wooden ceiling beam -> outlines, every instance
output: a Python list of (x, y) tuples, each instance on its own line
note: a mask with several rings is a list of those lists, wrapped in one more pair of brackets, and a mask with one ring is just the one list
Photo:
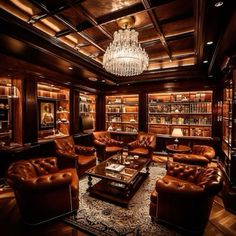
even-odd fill
[(79, 8), (82, 13), (86, 18), (93, 26), (97, 28), (105, 35), (110, 39), (112, 39), (112, 35), (101, 25), (100, 26), (95, 18), (94, 20), (94, 17), (81, 5), (80, 4)]
[(194, 5), (195, 5), (194, 9), (194, 13), (195, 21), (196, 22), (194, 36), (195, 40), (195, 44), (197, 59), (197, 64), (201, 64), (202, 63), (204, 47), (204, 27), (204, 23), (205, 7), (204, 0), (194, 0)]
[(95, 43), (93, 39), (92, 39), (87, 35), (85, 33), (79, 32), (77, 31), (76, 27), (75, 27), (69, 22), (61, 16), (60, 16), (56, 14), (53, 15), (47, 8), (44, 4), (41, 3), (36, 0), (28, 0), (37, 6), (41, 10), (45, 12), (52, 17), (57, 20), (72, 31), (78, 34), (83, 38), (93, 45), (94, 46), (103, 52), (105, 52), (105, 50), (97, 44)]
[[(70, 0), (70, 4), (65, 4), (65, 5), (58, 7), (54, 9), (49, 10), (51, 14), (57, 14), (63, 11), (64, 10), (66, 10), (70, 8), (71, 7), (75, 6), (75, 5), (83, 2), (86, 0), (76, 0), (72, 2)], [(48, 14), (44, 12), (41, 12), (41, 13), (34, 15), (31, 17), (30, 21), (32, 21), (32, 23), (36, 23), (38, 21), (47, 17), (48, 17)], [(67, 1), (65, 2), (67, 3)]]
[(167, 43), (164, 35), (159, 22), (157, 17), (155, 13), (151, 8), (150, 10), (151, 6), (148, 0), (142, 0), (142, 2), (146, 10), (148, 10), (148, 12), (150, 19), (151, 19), (156, 30), (160, 36), (160, 40), (168, 55), (170, 59), (171, 61), (172, 59), (171, 52)]
[[(93, 19), (96, 23), (96, 27), (97, 27), (110, 22), (118, 19), (128, 15), (131, 15), (147, 11), (147, 9), (145, 9), (142, 3), (138, 3), (129, 7), (118, 10), (103, 16), (96, 18), (96, 21), (93, 17), (92, 21)], [(77, 30), (80, 32), (88, 29), (94, 26), (95, 26), (94, 23), (89, 22), (91, 21), (84, 21), (76, 26)], [(150, 9), (153, 9), (161, 5), (171, 2), (175, 1), (173, 0), (158, 0), (160, 1), (155, 1), (155, 2)], [(62, 31), (57, 33), (61, 36), (65, 36), (68, 34), (72, 32), (70, 31)]]

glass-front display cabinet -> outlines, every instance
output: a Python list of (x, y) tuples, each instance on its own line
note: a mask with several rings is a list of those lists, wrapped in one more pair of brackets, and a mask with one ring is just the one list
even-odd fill
[(236, 73), (235, 70), (233, 74), (233, 72), (229, 73), (227, 80), (225, 82), (225, 86), (223, 90), (223, 106), (222, 104), (223, 109), (222, 114), (223, 112), (222, 127), (222, 150), (224, 154), (224, 158), (222, 159), (226, 173), (234, 185), (236, 185), (236, 177), (235, 170), (236, 159), (235, 161), (236, 153), (236, 86), (235, 81)]
[(174, 128), (181, 128), (182, 132), (184, 136), (212, 137), (212, 91), (194, 91), (192, 92), (183, 92), (161, 93), (152, 93), (148, 94), (148, 132), (159, 134), (166, 134), (171, 135)]
[(20, 146), (22, 143), (22, 95), (21, 97), (22, 89), (22, 83), (21, 79), (13, 78), (9, 77), (0, 76), (0, 149), (8, 149), (14, 147)]
[(87, 93), (85, 92), (80, 92), (79, 112), (80, 115), (81, 129), (84, 132), (90, 132), (96, 129), (96, 95)]
[(38, 139), (40, 140), (44, 139), (48, 139), (65, 136), (69, 135), (70, 127), (70, 92), (68, 88), (57, 86), (53, 84), (43, 83), (38, 83), (37, 86), (38, 110)]
[(116, 132), (134, 132), (134, 133), (138, 132), (139, 116), (139, 98), (138, 94), (134, 94), (130, 95), (122, 95), (110, 96), (106, 96), (106, 130)]

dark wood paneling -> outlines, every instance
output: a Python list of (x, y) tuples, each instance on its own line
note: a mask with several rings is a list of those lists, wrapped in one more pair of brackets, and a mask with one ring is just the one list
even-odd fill
[(24, 130), (23, 141), (25, 143), (36, 143), (37, 141), (37, 136), (38, 128), (37, 130), (38, 125), (37, 100), (37, 84), (35, 79), (33, 78), (25, 77), (24, 82), (24, 96), (23, 117), (23, 132)]
[(79, 92), (74, 90), (71, 90), (71, 112), (70, 110), (71, 118), (71, 134), (78, 134), (80, 132), (79, 121)]
[(105, 130), (105, 98), (104, 94), (100, 94), (97, 96), (96, 113), (96, 123), (97, 125), (96, 130)]
[(147, 105), (147, 97), (146, 93), (143, 92), (139, 94), (139, 131), (143, 131), (146, 132), (147, 130), (147, 110), (148, 112)]

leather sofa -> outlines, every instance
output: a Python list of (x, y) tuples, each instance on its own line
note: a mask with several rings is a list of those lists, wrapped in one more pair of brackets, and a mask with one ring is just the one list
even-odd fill
[(71, 168), (65, 169), (59, 169), (57, 163), (57, 157), (47, 157), (45, 158), (36, 158), (27, 160), (23, 160), (12, 163), (7, 170), (6, 175), (6, 180), (13, 189), (15, 194), (16, 202), (18, 206), (24, 222), (28, 224), (36, 225), (77, 210), (79, 205), (78, 194), (79, 188), (78, 177), (75, 169)]
[(93, 132), (93, 142), (96, 149), (97, 156), (99, 161), (103, 161), (107, 159), (109, 157), (115, 154), (120, 152), (121, 154), (123, 151), (123, 149), (124, 143), (111, 138), (110, 133), (107, 131), (95, 131), (97, 132)]
[(58, 157), (58, 162), (60, 166), (67, 167), (76, 167), (79, 176), (81, 176), (87, 170), (92, 167), (96, 165), (96, 162), (95, 149), (92, 147), (83, 146), (79, 145), (75, 145), (74, 140), (72, 136), (68, 136), (70, 137), (65, 137), (57, 139), (54, 140), (56, 151), (56, 153)]
[(219, 168), (204, 167), (193, 165), (193, 166), (180, 163), (171, 162), (167, 162), (167, 171), (165, 176), (157, 180), (155, 188), (151, 194), (150, 213), (152, 219), (165, 224), (173, 226), (175, 228), (180, 230), (188, 235), (197, 234), (202, 234), (208, 221), (215, 195), (221, 190), (223, 182), (223, 176)]
[(192, 165), (196, 165), (205, 166), (209, 163), (211, 162), (212, 158), (216, 157), (215, 156), (215, 151), (213, 147), (204, 145), (193, 145), (192, 152), (193, 153), (185, 154), (174, 154), (172, 155), (173, 159), (174, 162), (178, 162)]
[(128, 154), (131, 155), (136, 155), (152, 159), (153, 153), (154, 149), (155, 151), (156, 143), (156, 135), (154, 134), (150, 134), (142, 132), (139, 132), (139, 133), (136, 140), (132, 142), (128, 143)]

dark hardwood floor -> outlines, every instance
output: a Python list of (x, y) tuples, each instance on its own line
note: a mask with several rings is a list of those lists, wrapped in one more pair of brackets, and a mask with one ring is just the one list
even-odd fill
[[(21, 220), (15, 200), (13, 192), (7, 191), (9, 192), (0, 192), (0, 236), (24, 236), (28, 235), (41, 236), (84, 236), (89, 235), (64, 223), (60, 220), (58, 220), (38, 226), (28, 226), (24, 224)], [(204, 236), (223, 236), (221, 235), (231, 236), (236, 235), (236, 216), (225, 210), (219, 197), (216, 197), (212, 210), (209, 223), (208, 224), (205, 231)]]

